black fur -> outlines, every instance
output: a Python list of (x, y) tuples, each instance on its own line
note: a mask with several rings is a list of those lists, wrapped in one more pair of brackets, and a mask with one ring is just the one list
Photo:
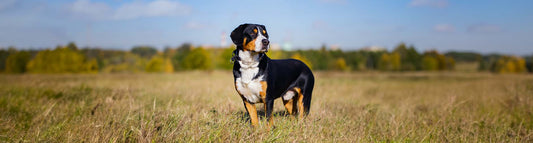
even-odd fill
[[(309, 111), (314, 83), (314, 77), (309, 67), (302, 62), (294, 59), (272, 60), (264, 53), (255, 53), (260, 55), (259, 72), (254, 77), (254, 79), (263, 76), (262, 81), (267, 81), (267, 86), (266, 97), (263, 102), (266, 106), (266, 115), (267, 119), (270, 119), (272, 113), (274, 100), (282, 96), (287, 92), (297, 87), (300, 88), (303, 95), (304, 113), (302, 114), (308, 115)], [(254, 24), (242, 24), (235, 29), (231, 34), (231, 38), (236, 47), (232, 60), (238, 61), (239, 60), (238, 56), (239, 52), (243, 50), (243, 41), (246, 36), (247, 38), (247, 42), (254, 39), (258, 36), (253, 34), (252, 30), (257, 27), (260, 27), (259, 30), (266, 30), (265, 26)], [(234, 80), (235, 82), (237, 78), (241, 77), (240, 66), (239, 62), (234, 62), (233, 70)], [(269, 37), (265, 33), (265, 37)]]

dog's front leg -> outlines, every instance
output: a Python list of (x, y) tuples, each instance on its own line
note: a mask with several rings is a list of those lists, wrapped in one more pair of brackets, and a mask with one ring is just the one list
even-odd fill
[(245, 99), (243, 99), (244, 104), (247, 111), (249, 115), (251, 120), (252, 126), (256, 127), (258, 123), (258, 119), (257, 112), (255, 104), (253, 104), (249, 102)]
[(267, 120), (268, 128), (270, 130), (273, 124), (272, 116), (272, 112), (273, 110), (274, 100), (272, 99), (267, 99), (266, 103), (265, 104), (265, 116)]

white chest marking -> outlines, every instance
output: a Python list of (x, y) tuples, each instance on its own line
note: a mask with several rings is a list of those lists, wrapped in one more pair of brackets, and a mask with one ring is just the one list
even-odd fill
[(239, 56), (241, 60), (239, 61), (238, 61), (241, 67), (240, 69), (239, 69), (241, 73), (241, 77), (237, 78), (236, 81), (236, 88), (240, 94), (250, 102), (252, 103), (256, 103), (262, 100), (261, 99), (260, 92), (262, 91), (261, 78), (262, 80), (263, 76), (261, 76), (255, 79), (252, 78), (259, 72), (259, 56), (257, 55), (253, 55), (248, 51), (239, 51)]

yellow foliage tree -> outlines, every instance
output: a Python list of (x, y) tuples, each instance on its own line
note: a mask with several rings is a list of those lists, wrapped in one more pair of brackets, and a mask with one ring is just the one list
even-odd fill
[(422, 66), (423, 70), (432, 71), (438, 70), (438, 62), (434, 57), (426, 55), (426, 56), (423, 57), (422, 62)]
[(385, 70), (390, 70), (391, 68), (391, 58), (388, 53), (384, 53), (380, 56), (377, 67), (380, 70), (387, 71)]
[(169, 73), (173, 72), (173, 66), (169, 58), (166, 58), (166, 59), (161, 56), (153, 56), (149, 62), (148, 62), (146, 67), (145, 70), (147, 72), (164, 72)]
[(391, 54), (390, 57), (390, 64), (391, 70), (398, 71), (401, 69), (401, 55), (397, 52), (395, 52)]
[(77, 51), (71, 47), (58, 47), (53, 50), (45, 50), (41, 51), (36, 55), (34, 59), (29, 62), (27, 66), (29, 72), (38, 73), (92, 73), (97, 72), (98, 68), (96, 61), (86, 60), (85, 56)]
[(492, 65), (492, 69), (490, 69), (494, 72), (501, 73), (522, 73), (526, 71), (526, 66), (525, 61), (523, 58), (515, 56), (502, 56)]
[(166, 58), (165, 63), (165, 71), (166, 73), (170, 73), (174, 72), (174, 68), (172, 63), (170, 59), (171, 58)]
[(185, 69), (194, 70), (212, 70), (213, 68), (212, 60), (211, 58), (211, 54), (203, 48), (201, 47), (197, 48), (195, 48), (188, 53), (183, 62), (183, 66)]
[(345, 58), (339, 58), (336, 60), (335, 61), (333, 68), (335, 70), (344, 71), (348, 70), (348, 67), (345, 60), (343, 59)]

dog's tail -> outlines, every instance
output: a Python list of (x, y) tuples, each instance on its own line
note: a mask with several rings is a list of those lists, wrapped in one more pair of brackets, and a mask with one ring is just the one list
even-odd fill
[(315, 81), (314, 77), (312, 73), (311, 72), (307, 82), (305, 82), (303, 94), (303, 101), (304, 111), (304, 115), (308, 115), (309, 114), (310, 104), (311, 106), (312, 93), (314, 86), (314, 81)]

